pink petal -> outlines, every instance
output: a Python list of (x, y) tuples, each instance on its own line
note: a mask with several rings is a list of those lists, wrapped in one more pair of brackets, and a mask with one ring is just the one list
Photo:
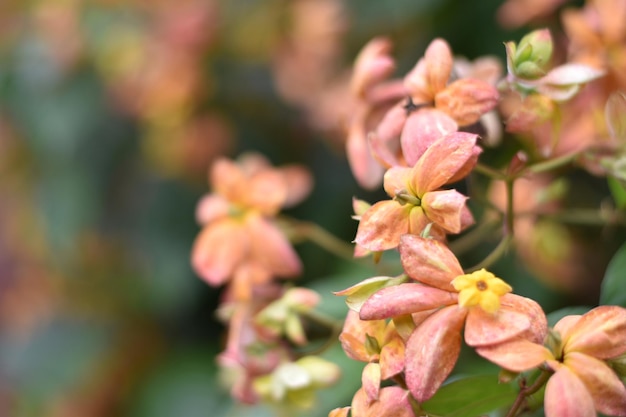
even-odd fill
[(249, 216), (246, 223), (247, 227), (247, 237), (251, 245), (251, 258), (255, 260), (261, 265), (274, 275), (278, 277), (292, 277), (301, 274), (302, 266), (299, 257), (283, 233), (278, 229), (276, 225), (265, 219), (259, 216)]
[(476, 347), (479, 346), (487, 346), (501, 343), (512, 339), (528, 330), (531, 324), (528, 316), (518, 312), (502, 308), (495, 314), (487, 313), (479, 307), (470, 308), (467, 318), (465, 330), (465, 340), (468, 345)]
[(461, 346), (461, 331), (466, 315), (466, 311), (455, 306), (449, 306), (438, 311), (425, 320), (414, 332), (408, 340), (406, 348), (406, 381), (410, 391), (418, 402), (422, 402), (432, 397), (451, 372), (457, 361)]
[(220, 158), (215, 161), (211, 167), (209, 175), (209, 181), (215, 193), (221, 195), (228, 201), (238, 201), (245, 188), (246, 178), (241, 168), (234, 162), (226, 158)]
[(372, 251), (381, 251), (397, 247), (401, 235), (407, 233), (409, 229), (409, 223), (408, 212), (411, 207), (407, 205), (403, 206), (397, 202), (392, 200), (388, 200), (378, 202), (362, 215), (357, 231), (355, 242), (360, 245)]
[(552, 358), (550, 352), (543, 346), (524, 339), (516, 339), (498, 344), (479, 347), (475, 349), (478, 354), (496, 365), (514, 372), (523, 372), (535, 368), (548, 359)]
[(392, 167), (385, 172), (384, 179), (384, 188), (386, 192), (390, 197), (394, 197), (401, 192), (405, 193), (409, 192), (409, 183), (411, 171), (411, 168), (399, 166), (394, 166), (396, 167)]
[(456, 277), (464, 274), (463, 270), (455, 256), (448, 248), (445, 244), (436, 240), (424, 238), (412, 235), (405, 235), (400, 240), (399, 250), (401, 258), (402, 265), (407, 274), (413, 279), (439, 289), (451, 292), (457, 292), (450, 283)]
[(230, 204), (222, 196), (215, 194), (210, 194), (203, 197), (197, 204), (195, 216), (198, 223), (202, 225), (208, 224), (210, 222), (225, 216), (229, 214)]
[(287, 165), (280, 168), (279, 169), (287, 188), (286, 197), (282, 207), (291, 207), (303, 201), (310, 193), (313, 187), (313, 177), (308, 169), (299, 165)]
[(249, 244), (247, 232), (239, 221), (226, 218), (218, 222), (213, 223), (203, 229), (197, 237), (192, 248), (191, 263), (197, 274), (208, 283), (213, 286), (219, 286), (228, 280), (236, 266), (249, 254)]
[(573, 63), (569, 63), (557, 67), (553, 69), (540, 80), (540, 84), (548, 84), (558, 86), (567, 86), (575, 84), (581, 84), (586, 83), (603, 76), (605, 72), (583, 64)]
[(373, 189), (379, 186), (382, 181), (384, 169), (372, 155), (365, 128), (364, 121), (357, 120), (350, 125), (346, 142), (346, 153), (351, 170), (359, 185), (366, 189)]
[[(466, 162), (452, 177), (448, 179), (447, 183), (450, 184), (457, 182), (463, 179), (468, 175), (469, 175), (476, 165), (479, 157), (483, 150), (478, 146), (474, 146), (472, 149), (472, 154), (470, 158)], [(498, 120), (497, 123), (501, 123)]]
[(358, 96), (363, 96), (367, 90), (377, 83), (385, 79), (392, 74), (395, 68), (395, 64), (393, 60), (390, 56), (392, 45), (389, 39), (381, 37), (377, 37), (369, 41), (362, 49), (359, 53), (355, 61), (354, 70), (351, 81), (351, 89), (354, 94)]
[(567, 367), (563, 366), (558, 369), (550, 378), (546, 386), (544, 405), (545, 413), (546, 417), (596, 417), (593, 400), (590, 394), (580, 379), (571, 371)]
[(605, 362), (582, 353), (578, 352), (566, 353), (564, 363), (583, 383), (593, 398), (596, 410), (604, 414), (611, 415), (626, 415), (626, 388), (622, 382), (613, 371)]
[(546, 334), (547, 336), (548, 328), (547, 319), (543, 310), (539, 304), (532, 299), (509, 293), (500, 298), (501, 305), (501, 309), (518, 312), (528, 317), (531, 325), (527, 332), (524, 334), (524, 338), (539, 344), (543, 344)]
[(354, 396), (351, 406), (351, 415), (357, 417), (379, 417), (383, 416), (406, 417), (415, 417), (409, 399), (409, 393), (403, 389), (397, 386), (391, 386), (380, 389), (378, 401), (371, 402), (363, 389), (358, 390)]
[(405, 76), (403, 81), (406, 89), (411, 96), (415, 104), (423, 104), (432, 105), (434, 98), (434, 94), (431, 90), (428, 78), (428, 73), (427, 64), (425, 58), (421, 58), (416, 64), (410, 72)]
[(288, 187), (284, 177), (278, 169), (268, 169), (252, 175), (247, 181), (246, 187), (238, 201), (245, 201), (247, 206), (257, 209), (264, 214), (269, 215), (275, 215), (285, 203), (287, 196)]
[(413, 168), (412, 179), (413, 177), (413, 188), (417, 195), (421, 196), (427, 192), (437, 189), (449, 182), (465, 165), (473, 156), (473, 149), (476, 143), (477, 135), (464, 132), (455, 132), (439, 139), (432, 144), (420, 158)]
[(464, 209), (467, 197), (454, 190), (447, 190), (443, 191), (432, 191), (425, 194), (422, 199), (422, 206), (427, 217), (433, 222), (440, 226), (449, 233), (460, 233), (462, 230)]
[(445, 88), (449, 80), (453, 65), (453, 59), (452, 52), (447, 42), (440, 38), (435, 38), (430, 44), (426, 50), (424, 56), (427, 67), (428, 84), (429, 84), (431, 93), (434, 95)]
[(406, 120), (400, 139), (403, 155), (408, 165), (413, 166), (427, 149), (438, 139), (458, 130), (458, 125), (452, 118), (443, 112), (432, 108), (425, 108), (413, 112)]
[(455, 81), (437, 94), (435, 98), (435, 104), (437, 108), (450, 116), (461, 126), (467, 126), (477, 122), (481, 116), (494, 109), (498, 102), (499, 95), (497, 89), (486, 82), (476, 79), (470, 78), (466, 78)]
[(407, 283), (395, 286), (384, 288), (373, 294), (362, 306), (360, 312), (360, 319), (365, 320), (382, 319), (400, 316), (453, 304), (457, 303), (457, 299), (456, 294), (420, 284), (414, 283)]
[(626, 309), (615, 306), (601, 306), (595, 308), (582, 316), (578, 322), (571, 328), (569, 338), (565, 342), (564, 351), (579, 351), (590, 355), (600, 359), (605, 359), (614, 357), (626, 352)]

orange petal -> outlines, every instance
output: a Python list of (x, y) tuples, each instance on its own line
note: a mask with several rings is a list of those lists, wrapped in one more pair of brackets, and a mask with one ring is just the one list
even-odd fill
[(208, 224), (210, 222), (225, 216), (229, 214), (230, 204), (222, 196), (215, 194), (210, 194), (203, 197), (197, 204), (195, 216), (198, 223), (202, 225)]
[(349, 310), (345, 320), (343, 330), (339, 337), (343, 349), (349, 357), (356, 360), (366, 362), (370, 360), (370, 355), (366, 350), (364, 345), (366, 338), (366, 334), (376, 338), (376, 337), (384, 332), (385, 326), (385, 321), (381, 320), (372, 320), (368, 321), (360, 320), (358, 313), (352, 310)]
[(569, 338), (564, 343), (564, 349), (566, 352), (570, 351), (579, 351), (590, 355), (600, 359), (605, 359), (614, 357), (626, 352), (626, 309), (615, 306), (601, 306), (593, 309), (582, 316), (576, 324), (574, 324), (570, 330)]
[(427, 192), (422, 199), (422, 206), (427, 217), (445, 230), (450, 233), (460, 233), (462, 230), (464, 209), (468, 198), (455, 190), (444, 190), (442, 191), (435, 191)]
[(287, 183), (280, 171), (273, 169), (268, 169), (253, 175), (248, 179), (245, 190), (241, 191), (241, 195), (237, 196), (240, 201), (244, 201), (247, 206), (254, 208), (267, 215), (275, 215), (285, 203), (287, 199)]
[(302, 267), (299, 257), (283, 233), (279, 230), (277, 226), (261, 216), (248, 216), (246, 223), (247, 229), (247, 239), (249, 239), (251, 246), (251, 258), (255, 260), (272, 274), (278, 277), (291, 277), (296, 276), (301, 273)]
[(565, 355), (564, 364), (582, 381), (593, 398), (596, 410), (604, 414), (611, 415), (626, 415), (626, 388), (622, 382), (613, 371), (605, 362), (580, 352), (572, 352)]
[(523, 314), (529, 319), (531, 325), (527, 332), (524, 334), (524, 338), (536, 343), (543, 344), (543, 343), (548, 331), (547, 319), (543, 310), (538, 303), (531, 299), (514, 294), (506, 294), (500, 298), (501, 308), (502, 309), (513, 311)]
[(466, 315), (466, 310), (458, 308), (458, 306), (449, 306), (438, 311), (426, 319), (413, 333), (407, 342), (406, 351), (406, 369), (405, 373), (406, 381), (410, 391), (418, 402), (422, 402), (432, 397), (451, 372), (455, 365), (461, 348), (461, 331)]
[(427, 68), (428, 85), (433, 96), (445, 88), (449, 80), (453, 65), (453, 59), (452, 52), (447, 42), (440, 38), (435, 38), (429, 45), (425, 52), (424, 56)]
[(379, 363), (368, 363), (363, 369), (361, 378), (362, 384), (363, 389), (367, 395), (370, 401), (374, 401), (378, 399), (379, 394), (380, 390), (381, 374), (381, 369)]
[(411, 168), (400, 166), (394, 166), (387, 170), (384, 175), (384, 188), (386, 192), (390, 197), (394, 197), (401, 192), (410, 192), (409, 187), (410, 173), (411, 175)]
[(437, 109), (441, 110), (450, 116), (461, 126), (468, 126), (478, 121), (480, 117), (495, 108), (498, 101), (499, 96), (496, 88), (485, 82), (477, 79), (467, 78), (455, 81), (437, 94), (435, 98), (435, 105)]
[(219, 286), (228, 280), (236, 267), (249, 254), (249, 242), (247, 233), (240, 222), (229, 218), (226, 218), (205, 227), (196, 238), (192, 250), (191, 263), (197, 274), (208, 283), (213, 286)]
[(550, 378), (546, 386), (544, 405), (545, 413), (546, 417), (596, 417), (593, 400), (582, 381), (571, 371), (567, 367), (563, 366), (558, 369)]
[(303, 201), (310, 193), (313, 187), (313, 179), (309, 170), (303, 166), (297, 165), (287, 165), (280, 168), (279, 169), (287, 188), (286, 197), (282, 207), (291, 207)]
[(456, 294), (420, 284), (414, 283), (408, 283), (391, 287), (383, 288), (372, 295), (362, 306), (360, 312), (360, 319), (365, 320), (382, 319), (401, 316), (421, 311), (428, 310), (457, 303), (457, 299)]
[(380, 389), (378, 401), (371, 402), (363, 389), (358, 390), (355, 394), (351, 406), (352, 410), (351, 415), (357, 417), (379, 417), (383, 416), (406, 417), (414, 417), (413, 410), (409, 401), (409, 393), (403, 389), (397, 386), (391, 386)]
[(476, 143), (477, 135), (464, 132), (454, 132), (435, 141), (420, 158), (413, 168), (412, 176), (413, 189), (418, 196), (421, 196), (427, 192), (437, 189), (444, 185), (457, 174), (473, 156), (473, 149)]
[(375, 84), (390, 76), (396, 66), (390, 55), (392, 45), (389, 39), (381, 37), (377, 37), (369, 41), (360, 51), (355, 61), (353, 73), (350, 86), (353, 93), (358, 96), (364, 96), (366, 91)]
[(400, 138), (403, 156), (409, 166), (413, 166), (427, 149), (438, 139), (458, 130), (458, 125), (452, 118), (443, 112), (432, 108), (425, 108), (413, 112), (406, 120)]
[(402, 206), (398, 202), (391, 200), (379, 201), (363, 214), (359, 223), (355, 240), (356, 243), (372, 251), (381, 251), (397, 247), (401, 236), (409, 231), (409, 222), (408, 211), (411, 207), (408, 205)]
[(427, 64), (425, 58), (420, 58), (411, 71), (409, 71), (403, 80), (404, 85), (408, 93), (409, 93), (415, 104), (422, 104), (431, 105), (434, 99), (434, 94), (431, 90), (428, 78), (428, 73)]
[(350, 125), (346, 142), (346, 153), (352, 173), (359, 185), (367, 189), (373, 189), (379, 186), (382, 181), (384, 169), (378, 161), (372, 155), (365, 128), (364, 114), (358, 116)]
[(224, 198), (231, 202), (238, 201), (245, 189), (246, 177), (241, 168), (234, 162), (226, 158), (218, 158), (211, 167), (209, 175), (209, 181), (215, 193), (224, 196)]
[(496, 314), (487, 313), (480, 307), (470, 308), (466, 322), (465, 333), (465, 340), (468, 345), (476, 347), (479, 346), (487, 346), (501, 343), (512, 339), (528, 330), (531, 325), (529, 317), (525, 314), (510, 310), (501, 307)]
[(350, 407), (339, 407), (341, 408), (336, 408), (330, 411), (328, 415), (328, 417), (348, 417), (350, 411)]
[(405, 347), (404, 343), (400, 337), (396, 337), (384, 345), (381, 350), (380, 357), (380, 361), (381, 375), (382, 379), (387, 379), (399, 373), (404, 369), (405, 361)]
[(523, 372), (535, 368), (552, 357), (549, 351), (543, 346), (524, 339), (516, 339), (502, 343), (476, 348), (476, 352), (481, 356), (501, 367), (514, 372)]
[(402, 265), (407, 274), (415, 280), (446, 291), (452, 292), (456, 292), (454, 288), (450, 283), (456, 277), (464, 274), (463, 270), (455, 256), (444, 243), (431, 239), (423, 238), (413, 235), (404, 235), (400, 240), (399, 250), (401, 258)]

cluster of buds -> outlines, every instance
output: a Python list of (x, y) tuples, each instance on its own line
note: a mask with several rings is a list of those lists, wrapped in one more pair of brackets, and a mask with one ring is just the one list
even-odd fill
[(203, 227), (192, 248), (192, 265), (200, 277), (211, 286), (226, 285), (218, 315), (228, 326), (226, 349), (220, 354), (218, 360), (233, 396), (244, 403), (255, 403), (262, 400), (288, 406), (310, 406), (314, 400), (315, 391), (334, 382), (340, 374), (336, 365), (316, 356), (303, 356), (293, 348), (305, 346), (308, 342), (303, 319), (319, 304), (319, 295), (310, 289), (295, 287), (288, 288), (279, 284), (275, 278), (293, 278), (302, 272), (300, 259), (276, 221), (280, 209), (297, 203), (307, 196), (312, 186), (310, 175), (303, 167), (293, 165), (274, 169), (261, 154), (242, 155), (238, 161), (220, 159), (211, 167), (210, 180), (213, 191), (198, 202), (197, 219)]

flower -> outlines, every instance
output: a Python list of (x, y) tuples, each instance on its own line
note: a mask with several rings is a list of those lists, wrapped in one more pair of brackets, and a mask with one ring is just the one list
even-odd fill
[(402, 234), (419, 234), (432, 222), (431, 232), (440, 239), (447, 233), (458, 233), (473, 223), (473, 217), (465, 205), (467, 198), (455, 190), (437, 190), (442, 186), (466, 176), (475, 165), (480, 148), (476, 146), (477, 135), (461, 132), (456, 132), (439, 139), (422, 155), (412, 168), (404, 167), (393, 167), (386, 172), (384, 180), (385, 192), (394, 199), (377, 202), (361, 215), (360, 221), (355, 240), (357, 244), (371, 251), (381, 251), (397, 247)]
[[(543, 342), (547, 329), (546, 318), (539, 305), (531, 299), (508, 293), (510, 286), (486, 271), (466, 275), (455, 256), (442, 242), (413, 235), (403, 235), (398, 249), (404, 270), (415, 282), (383, 288), (371, 296), (362, 306), (359, 313), (362, 320), (375, 320), (412, 314), (416, 326), (406, 343), (406, 356), (405, 373), (407, 386), (417, 401), (424, 401), (432, 397), (453, 369), (460, 352), (463, 328), (465, 342), (477, 350), (499, 346), (505, 342), (521, 340), (530, 343)], [(482, 286), (481, 279), (487, 290), (487, 297), (478, 297), (478, 303), (472, 304), (472, 298), (462, 294), (463, 290), (472, 292), (472, 281), (477, 292)]]
[(346, 407), (334, 409), (329, 413), (328, 417), (346, 417), (350, 414), (353, 417), (379, 417), (383, 416), (406, 417), (416, 417), (411, 404), (409, 392), (397, 386), (389, 386), (381, 389), (379, 398), (373, 401), (369, 398), (363, 389), (358, 390), (354, 396), (352, 402), (351, 407)]
[(463, 307), (469, 307), (478, 305), (485, 311), (489, 313), (496, 313), (500, 307), (500, 297), (512, 291), (512, 287), (492, 273), (487, 271), (484, 268), (469, 274), (462, 275), (457, 277), (451, 282), (454, 287), (459, 293), (459, 305)]
[(607, 360), (618, 357), (626, 352), (626, 309), (615, 306), (600, 306), (582, 315), (572, 315), (563, 317), (550, 333), (548, 347), (527, 342), (522, 344), (516, 341), (510, 344), (503, 344), (495, 348), (487, 348), (481, 353), (491, 361), (511, 371), (520, 372), (535, 368), (543, 363), (554, 373), (549, 379), (546, 386), (544, 404), (546, 417), (570, 416), (574, 417), (595, 415), (595, 411), (609, 415), (626, 415), (626, 387), (607, 363)]
[(192, 265), (201, 278), (211, 285), (218, 286), (232, 279), (230, 291), (236, 299), (250, 298), (252, 286), (270, 281), (274, 277), (291, 277), (300, 273), (301, 267), (300, 260), (284, 235), (272, 219), (282, 207), (293, 205), (303, 199), (311, 189), (311, 178), (307, 171), (297, 165), (273, 169), (261, 155), (246, 155), (236, 162), (223, 158), (216, 161), (212, 167), (210, 177), (213, 193), (206, 196), (199, 202), (196, 215), (203, 227), (192, 248)]

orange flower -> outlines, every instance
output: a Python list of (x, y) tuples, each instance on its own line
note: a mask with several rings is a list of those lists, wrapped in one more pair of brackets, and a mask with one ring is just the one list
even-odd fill
[(301, 269), (300, 260), (284, 235), (272, 220), (281, 208), (298, 202), (307, 195), (311, 187), (310, 175), (302, 168), (294, 166), (277, 169), (270, 167), (266, 160), (260, 156), (246, 156), (238, 164), (226, 159), (217, 160), (211, 169), (210, 181), (215, 192), (205, 197), (198, 205), (197, 218), (204, 227), (196, 239), (192, 251), (192, 264), (197, 273), (210, 285), (218, 286), (233, 278), (231, 292), (236, 299), (249, 298), (252, 285), (266, 282), (275, 277), (290, 277), (299, 274)]
[(614, 306), (600, 306), (581, 316), (577, 315), (565, 316), (555, 326), (548, 345), (551, 349), (527, 341), (523, 343), (516, 341), (493, 348), (484, 349), (481, 354), (502, 367), (519, 373), (534, 368), (545, 362), (554, 373), (547, 382), (545, 394), (545, 412), (547, 417), (570, 416), (594, 416), (596, 411), (609, 415), (626, 415), (626, 387), (605, 361), (626, 353), (626, 309)]
[(461, 346), (461, 332), (464, 327), (464, 339), (467, 344), (478, 349), (500, 345), (505, 342), (515, 340), (543, 341), (547, 329), (546, 318), (538, 304), (530, 299), (507, 293), (511, 289), (505, 283), (483, 270), (470, 274), (465, 274), (453, 253), (441, 242), (412, 235), (404, 235), (401, 240), (399, 248), (403, 268), (415, 282), (384, 288), (372, 295), (360, 308), (360, 319), (375, 320), (412, 314), (417, 325), (406, 343), (406, 354), (405, 374), (408, 387), (417, 401), (424, 401), (432, 397), (451, 372), (458, 358)]
[(385, 191), (394, 199), (378, 202), (362, 214), (354, 242), (372, 251), (381, 251), (396, 247), (400, 240), (400, 236), (407, 233), (420, 234), (428, 224), (433, 223), (432, 233), (441, 239), (447, 233), (459, 233), (473, 222), (473, 217), (465, 205), (467, 198), (455, 190), (437, 190), (442, 186), (466, 176), (475, 165), (480, 148), (476, 146), (476, 135), (460, 132), (455, 132), (438, 140), (423, 154), (412, 168), (402, 167), (393, 167), (386, 172), (384, 183)]

